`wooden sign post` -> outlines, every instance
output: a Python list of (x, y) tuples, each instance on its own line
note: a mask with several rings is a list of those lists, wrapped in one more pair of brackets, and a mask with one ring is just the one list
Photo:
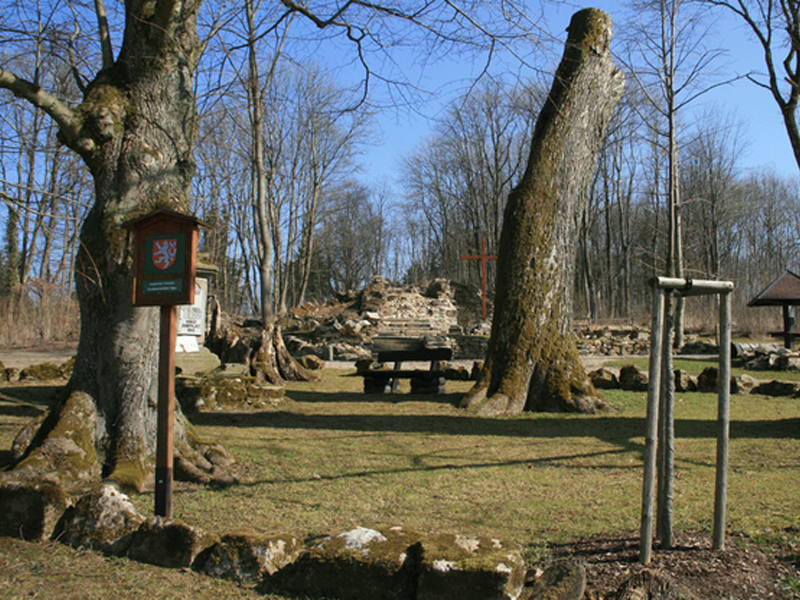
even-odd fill
[(483, 321), (487, 319), (487, 271), (486, 262), (489, 260), (496, 260), (498, 256), (490, 256), (486, 254), (486, 237), (481, 237), (481, 254), (477, 256), (459, 256), (461, 260), (481, 260), (481, 270), (482, 314)]
[(155, 515), (172, 518), (172, 492), (174, 449), (174, 417), (175, 405), (174, 388), (177, 304), (193, 304), (194, 298), (197, 255), (196, 250), (200, 221), (193, 217), (167, 210), (157, 210), (124, 224), (134, 235), (133, 306), (161, 306), (156, 462), (155, 481)]

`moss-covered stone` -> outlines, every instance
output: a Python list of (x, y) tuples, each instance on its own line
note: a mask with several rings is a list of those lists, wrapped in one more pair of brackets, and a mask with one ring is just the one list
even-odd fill
[(199, 529), (190, 526), (178, 520), (164, 520), (158, 516), (143, 523), (133, 535), (127, 555), (131, 559), (150, 564), (171, 568), (189, 568), (200, 554), (218, 542), (218, 538)]
[(197, 558), (193, 568), (210, 576), (230, 579), (241, 582), (256, 581), (267, 575), (271, 575), (295, 561), (298, 557), (303, 547), (302, 541), (297, 537), (289, 535), (266, 535), (248, 530), (241, 530), (223, 536), (220, 541)]
[(620, 388), (627, 391), (647, 391), (649, 382), (649, 373), (636, 365), (624, 365), (620, 370), (619, 381)]
[(51, 381), (64, 378), (64, 373), (58, 365), (50, 362), (46, 362), (38, 364), (27, 366), (20, 371), (19, 378), (22, 382), (24, 380), (45, 381)]
[(586, 569), (582, 565), (574, 564), (563, 564), (557, 563), (547, 568), (542, 574), (530, 587), (530, 597), (539, 600), (583, 600), (586, 587)]
[(304, 551), (296, 561), (266, 578), (260, 590), (264, 592), (280, 592), (305, 596), (379, 600), (441, 600), (455, 598), (463, 600), (512, 600), (519, 596), (524, 586), (525, 566), (519, 547), (491, 538), (445, 534), (427, 535), (397, 527), (374, 529), (358, 527), (348, 531), (308, 540)]
[(495, 538), (449, 534), (440, 534), (425, 537), (422, 541), (423, 553), (417, 600), (443, 600), (451, 598), (493, 600), (512, 600), (518, 597), (524, 587), (526, 570), (520, 547)]
[(101, 485), (81, 497), (65, 512), (54, 533), (54, 537), (63, 543), (76, 548), (86, 548), (118, 556), (124, 555), (127, 551), (134, 533), (146, 519), (135, 508), (126, 495), (121, 493), (113, 485)]
[(254, 377), (232, 377), (210, 376), (202, 378), (179, 378), (176, 382), (176, 395), (183, 409), (188, 412), (200, 411), (231, 410), (243, 411), (252, 410), (260, 410), (264, 408), (280, 404), (284, 398), (284, 387), (256, 382)]
[(316, 597), (343, 597), (368, 600), (413, 600), (416, 596), (420, 555), (419, 534), (405, 531), (401, 528), (384, 528), (380, 530), (358, 527), (352, 530), (307, 541), (306, 548), (296, 561), (266, 578), (259, 589), (266, 593), (276, 592)]
[(72, 503), (72, 497), (60, 487), (52, 483), (39, 481), (9, 481), (5, 474), (0, 480), (0, 536), (15, 537), (28, 540), (45, 540), (50, 538), (60, 518)]

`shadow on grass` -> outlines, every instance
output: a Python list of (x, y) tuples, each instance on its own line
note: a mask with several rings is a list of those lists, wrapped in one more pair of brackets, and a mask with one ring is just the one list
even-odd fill
[(0, 416), (23, 417), (33, 417), (48, 409), (56, 403), (63, 391), (63, 386), (33, 385), (11, 386), (0, 388)]
[[(537, 467), (557, 466), (562, 469), (586, 469), (585, 465), (579, 464), (579, 461), (619, 455), (627, 453), (626, 449), (612, 449), (586, 453), (580, 453), (511, 460), (480, 460), (480, 456), (476, 456), (474, 461), (455, 464), (451, 462), (435, 465), (418, 463), (408, 466), (390, 468), (354, 471), (332, 476), (315, 476), (290, 478), (284, 477), (241, 482), (236, 486), (243, 487), (257, 487), (263, 485), (298, 483), (305, 483), (328, 480), (333, 480), (337, 481), (367, 477), (421, 472), (430, 473), (440, 471), (448, 472), (521, 466), (531, 469)], [(637, 463), (622, 467), (616, 464), (607, 466), (593, 464), (591, 469), (641, 469)]]
[[(282, 430), (319, 430), (362, 433), (398, 433), (442, 435), (526, 437), (532, 439), (576, 438), (568, 450), (545, 456), (507, 460), (494, 460), (481, 456), (480, 452), (441, 464), (424, 464), (353, 471), (334, 476), (262, 479), (240, 483), (245, 486), (280, 483), (305, 483), (316, 479), (337, 480), (423, 471), (453, 471), (518, 466), (529, 468), (552, 466), (567, 469), (585, 469), (587, 460), (593, 469), (640, 469), (644, 454), (645, 418), (619, 416), (581, 417), (566, 415), (538, 415), (525, 419), (486, 418), (470, 416), (434, 415), (306, 415), (282, 412), (248, 414), (205, 413), (194, 417), (193, 423), (220, 426), (231, 425), (229, 419), (234, 418), (237, 426)], [(731, 423), (731, 439), (764, 438), (796, 438), (800, 419), (740, 421)], [(681, 439), (716, 439), (716, 422), (683, 419), (676, 421), (676, 438)], [(609, 444), (610, 448), (584, 449), (581, 439), (592, 437)], [(615, 457), (634, 454), (638, 459), (623, 465)], [(714, 467), (714, 460), (712, 455), (702, 466)], [(608, 464), (603, 464), (602, 458), (608, 459)]]
[(465, 392), (460, 392), (437, 394), (417, 394), (405, 392), (393, 393), (330, 392), (287, 390), (286, 396), (294, 401), (313, 404), (360, 403), (391, 403), (395, 404), (403, 402), (426, 402), (436, 404), (446, 404), (457, 406)]
[[(197, 425), (247, 427), (281, 429), (302, 429), (369, 432), (418, 433), (453, 435), (520, 437), (542, 438), (593, 437), (617, 444), (626, 439), (644, 436), (646, 423), (644, 418), (613, 415), (607, 416), (546, 415), (541, 413), (524, 418), (515, 419), (478, 417), (467, 414), (459, 415), (372, 415), (368, 414), (336, 415), (301, 414), (284, 411), (248, 413), (199, 413), (191, 416), (191, 421)], [(730, 434), (732, 439), (791, 439), (800, 437), (800, 418), (791, 418), (779, 420), (731, 421)], [(715, 420), (678, 419), (675, 426), (677, 439), (716, 439), (717, 425)]]

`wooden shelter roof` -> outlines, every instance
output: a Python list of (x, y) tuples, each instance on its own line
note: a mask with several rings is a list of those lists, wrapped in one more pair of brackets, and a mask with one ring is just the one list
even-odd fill
[(748, 306), (777, 306), (800, 305), (800, 276), (792, 271), (787, 269), (784, 273), (771, 283), (748, 303)]

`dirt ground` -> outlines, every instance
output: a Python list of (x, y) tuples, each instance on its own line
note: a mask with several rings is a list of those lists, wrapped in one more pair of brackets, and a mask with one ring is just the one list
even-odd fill
[[(553, 547), (555, 558), (575, 561), (586, 565), (588, 590), (587, 599), (654, 599), (681, 598), (711, 600), (731, 600), (792, 599), (800, 598), (800, 570), (797, 565), (800, 548), (787, 543), (765, 546), (763, 550), (751, 540), (729, 537), (723, 550), (714, 552), (710, 536), (691, 532), (675, 532), (674, 548), (670, 550), (654, 549), (652, 562), (646, 566), (639, 564), (639, 544), (638, 533), (630, 532), (619, 536), (598, 536)], [(631, 577), (648, 582), (646, 595), (634, 593), (625, 594), (619, 587)], [(798, 532), (789, 532), (793, 537)]]

